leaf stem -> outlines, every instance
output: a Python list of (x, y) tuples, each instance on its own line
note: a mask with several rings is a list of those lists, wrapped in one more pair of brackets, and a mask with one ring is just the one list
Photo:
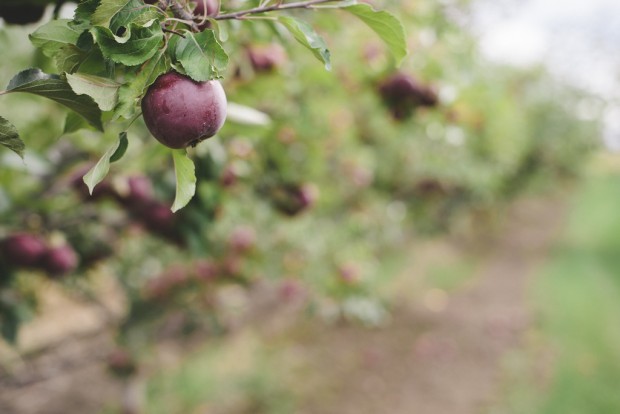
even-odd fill
[(185, 38), (185, 35), (180, 32), (179, 32), (175, 30), (164, 28), (162, 28), (163, 31), (169, 33), (177, 35), (183, 38)]
[(311, 6), (324, 3), (337, 2), (341, 2), (346, 0), (309, 0), (284, 4), (278, 2), (270, 6), (257, 7), (255, 8), (219, 15), (211, 18), (218, 20), (226, 20), (239, 19), (248, 14), (256, 14), (282, 10), (304, 8), (311, 8)]
[(134, 117), (127, 126), (126, 130), (127, 129), (128, 130), (137, 119), (141, 116), (142, 116), (142, 112), (140, 111), (139, 113), (134, 116)]

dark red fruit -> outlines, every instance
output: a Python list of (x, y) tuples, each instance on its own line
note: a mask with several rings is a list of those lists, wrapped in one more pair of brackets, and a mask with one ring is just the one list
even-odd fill
[(139, 220), (152, 232), (165, 237), (174, 238), (176, 237), (176, 218), (174, 214), (167, 205), (156, 201), (152, 201), (134, 212)]
[(131, 208), (136, 208), (147, 204), (153, 201), (154, 193), (151, 180), (145, 176), (137, 175), (139, 176), (132, 176), (127, 179), (128, 192), (121, 202)]
[(94, 165), (89, 163), (81, 166), (69, 174), (69, 184), (79, 195), (82, 200), (87, 201), (97, 201), (101, 199), (109, 197), (112, 198), (116, 196), (116, 192), (112, 184), (109, 180), (105, 180), (96, 185), (91, 195), (87, 186), (84, 182), (83, 177)]
[(188, 273), (186, 268), (180, 265), (173, 265), (166, 269), (161, 275), (149, 280), (145, 286), (145, 291), (144, 295), (147, 300), (154, 300), (163, 299), (174, 293), (175, 290), (185, 285), (188, 280)]
[(70, 273), (76, 269), (78, 265), (79, 259), (76, 253), (72, 247), (68, 245), (60, 245), (62, 246), (53, 247), (47, 250), (42, 260), (42, 266), (45, 271), (52, 276), (56, 277), (65, 275)]
[(220, 183), (225, 187), (231, 187), (235, 185), (237, 183), (238, 179), (238, 174), (235, 170), (234, 166), (233, 165), (229, 165), (224, 168), (220, 178)]
[(206, 259), (202, 259), (194, 263), (193, 268), (193, 273), (196, 278), (203, 281), (208, 282), (212, 281), (216, 279), (220, 273), (220, 269), (217, 263), (211, 260)]
[(239, 257), (235, 256), (228, 256), (222, 261), (221, 266), (221, 270), (223, 275), (228, 277), (237, 278), (241, 277), (243, 272), (243, 265)]
[(352, 263), (346, 263), (339, 266), (338, 271), (339, 279), (346, 284), (354, 284), (359, 282), (360, 278), (361, 272), (360, 268), (356, 265)]
[(388, 78), (379, 85), (379, 92), (385, 104), (391, 111), (395, 119), (401, 120), (409, 117), (416, 108), (421, 107), (432, 107), (438, 105), (438, 99), (436, 93), (429, 87), (420, 83), (412, 77), (401, 72), (397, 72)]
[(148, 90), (141, 103), (144, 119), (147, 127), (154, 137), (165, 146), (175, 149), (185, 148), (190, 145), (194, 146), (203, 140), (215, 135), (223, 125), (226, 118), (227, 102), (225, 93), (220, 82), (216, 80), (204, 82), (197, 82), (186, 76), (173, 71), (160, 76)]
[(38, 22), (43, 16), (45, 9), (45, 5), (19, 4), (10, 4), (6, 5), (0, 4), (0, 17), (2, 17), (7, 24), (11, 24), (24, 25)]
[(298, 196), (297, 194), (299, 200), (304, 208), (312, 207), (316, 202), (319, 196), (319, 191), (317, 187), (313, 184), (306, 183), (302, 185), (299, 189)]
[(292, 279), (286, 279), (281, 282), (279, 289), (279, 294), (282, 299), (289, 302), (297, 300), (302, 299), (306, 293), (304, 288), (298, 280)]
[(301, 185), (293, 184), (285, 184), (273, 189), (270, 196), (273, 204), (279, 211), (289, 216), (294, 216), (311, 207), (316, 201), (318, 197), (318, 191), (317, 187), (311, 184), (305, 184)]
[(80, 176), (79, 180), (74, 181), (73, 187), (79, 195), (82, 200), (87, 201), (97, 201), (106, 198), (111, 198), (115, 196), (116, 192), (112, 185), (109, 181), (105, 180), (96, 185), (91, 195), (87, 185), (83, 181)]
[(270, 72), (283, 65), (287, 59), (286, 53), (282, 46), (274, 43), (275, 44), (248, 47), (247, 52), (253, 69), (257, 72)]
[(228, 241), (229, 245), (233, 251), (240, 253), (246, 252), (253, 249), (256, 243), (257, 236), (255, 231), (252, 227), (244, 226), (240, 226), (233, 230)]
[(108, 369), (114, 374), (121, 377), (125, 377), (133, 375), (137, 370), (137, 366), (131, 354), (125, 349), (120, 347), (115, 349), (108, 355), (107, 360)]
[[(198, 22), (202, 21), (205, 17), (205, 4), (206, 6), (206, 17), (214, 17), (218, 15), (220, 8), (220, 4), (219, 0), (195, 0), (196, 6), (193, 12), (195, 17)], [(212, 26), (208, 20), (198, 26), (199, 30), (204, 30), (209, 28)]]
[(3, 241), (0, 246), (2, 255), (6, 261), (8, 263), (18, 267), (34, 267), (40, 264), (47, 250), (47, 247), (43, 239), (36, 235), (24, 233), (18, 233), (10, 236)]

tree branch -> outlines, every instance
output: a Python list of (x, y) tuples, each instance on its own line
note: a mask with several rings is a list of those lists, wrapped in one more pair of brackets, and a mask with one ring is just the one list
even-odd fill
[(345, 0), (308, 0), (304, 1), (285, 4), (280, 3), (269, 6), (261, 7), (224, 14), (212, 17), (215, 20), (225, 20), (238, 19), (250, 14), (257, 14), (288, 9), (311, 8), (311, 6), (324, 3), (337, 2), (341, 2)]

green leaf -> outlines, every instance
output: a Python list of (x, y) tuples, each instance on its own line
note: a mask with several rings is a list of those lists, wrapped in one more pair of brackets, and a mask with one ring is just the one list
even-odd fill
[(93, 28), (94, 34), (103, 56), (115, 62), (130, 66), (142, 64), (156, 54), (159, 46), (163, 40), (163, 33), (159, 24), (154, 23), (149, 26), (145, 27), (133, 24), (128, 27), (126, 33), (121, 37), (116, 36), (108, 28), (98, 27)]
[(70, 20), (64, 19), (59, 19), (57, 20), (53, 20), (40, 27), (33, 33), (29, 37), (34, 46), (42, 50), (43, 54), (49, 57), (54, 57), (58, 50), (64, 46), (69, 45), (76, 45), (82, 31), (77, 30), (69, 25)]
[(100, 3), (91, 17), (90, 21), (93, 26), (100, 26), (109, 27), (110, 20), (130, 2), (129, 0), (100, 0)]
[(54, 62), (58, 71), (62, 73), (64, 72), (69, 73), (73, 73), (88, 56), (84, 51), (80, 50), (77, 46), (68, 44), (59, 48), (53, 56)]
[(91, 19), (92, 25), (110, 28), (113, 33), (117, 33), (118, 29), (125, 27), (132, 23), (141, 26), (149, 25), (149, 22), (153, 20), (159, 20), (165, 16), (154, 7), (146, 7), (143, 1), (139, 0), (101, 0), (100, 4), (97, 8)]
[(114, 153), (110, 158), (110, 163), (116, 162), (117, 161), (121, 159), (125, 154), (128, 147), (128, 145), (127, 132), (123, 132), (119, 134), (119, 145), (118, 147)]
[(65, 123), (63, 131), (63, 134), (69, 134), (77, 131), (81, 129), (86, 129), (90, 126), (86, 120), (74, 112), (70, 111), (67, 115), (65, 119)]
[(377, 11), (367, 4), (360, 4), (342, 8), (355, 15), (369, 26), (372, 30), (376, 32), (379, 36), (387, 45), (391, 53), (395, 58), (397, 65), (400, 65), (408, 53), (407, 48), (406, 37), (403, 25), (395, 16), (385, 11)]
[(194, 195), (196, 190), (196, 184), (195, 167), (193, 162), (187, 155), (185, 150), (172, 151), (175, 169), (176, 179), (176, 196), (171, 210), (175, 212), (187, 205)]
[(40, 96), (53, 100), (65, 106), (79, 114), (97, 129), (103, 130), (101, 119), (101, 112), (98, 106), (90, 97), (83, 95), (77, 95), (71, 88), (68, 82), (56, 75), (47, 74), (36, 68), (22, 71), (12, 78), (7, 88), (7, 93), (21, 92), (34, 94)]
[(83, 179), (84, 183), (88, 186), (89, 192), (92, 195), (95, 186), (103, 180), (109, 171), (111, 159), (116, 155), (119, 148), (122, 148), (123, 137), (126, 141), (126, 133), (124, 132), (119, 135), (119, 139), (109, 148), (95, 165), (84, 175)]
[(194, 80), (199, 82), (206, 81), (220, 77), (220, 73), (224, 72), (228, 63), (228, 56), (217, 40), (214, 31), (210, 30), (205, 30), (197, 35), (189, 31), (184, 32), (185, 38), (178, 40), (174, 52), (175, 59), (180, 62), (187, 75)]
[(270, 124), (271, 120), (268, 115), (253, 108), (231, 102), (228, 102), (227, 111), (227, 120), (233, 122), (246, 125), (266, 126)]
[(310, 25), (304, 22), (288, 16), (279, 16), (278, 21), (284, 25), (294, 37), (297, 41), (313, 52), (313, 53), (318, 59), (324, 63), (327, 70), (331, 70), (330, 51), (329, 51), (325, 42), (314, 30)]
[(316, 4), (311, 7), (314, 9), (338, 9), (358, 4), (358, 0), (339, 0), (338, 3), (334, 3)]
[(120, 87), (118, 97), (118, 103), (115, 109), (115, 115), (121, 117), (128, 119), (133, 115), (138, 101), (145, 91), (156, 79), (160, 75), (168, 70), (168, 63), (166, 57), (165, 50), (162, 49), (139, 69), (132, 79)]
[(75, 93), (79, 95), (88, 95), (94, 100), (102, 111), (111, 111), (116, 106), (118, 99), (118, 91), (120, 87), (120, 84), (107, 78), (92, 75), (77, 73), (79, 74), (67, 74), (66, 77), (68, 82)]
[(76, 28), (85, 28), (90, 26), (90, 21), (91, 17), (95, 12), (100, 3), (101, 0), (81, 0), (78, 4), (74, 14), (74, 21), (70, 24)]
[(114, 74), (115, 64), (110, 60), (105, 58), (102, 54), (100, 48), (93, 48), (85, 57), (81, 62), (79, 66), (78, 72), (92, 75), (113, 78)]
[(109, 26), (110, 30), (115, 34), (120, 28), (127, 27), (132, 23), (138, 26), (146, 27), (151, 25), (154, 20), (160, 22), (164, 15), (156, 10), (158, 9), (151, 7), (145, 7), (144, 3), (140, 0), (130, 0), (111, 20)]
[(23, 159), (24, 154), (25, 146), (23, 142), (19, 137), (17, 129), (9, 121), (2, 117), (0, 117), (0, 144), (15, 152)]

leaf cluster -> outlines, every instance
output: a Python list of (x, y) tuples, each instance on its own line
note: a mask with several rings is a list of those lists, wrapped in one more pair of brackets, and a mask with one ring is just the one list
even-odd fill
[[(249, 10), (235, 10), (210, 18), (213, 29), (199, 29), (196, 20), (188, 20), (195, 3), (184, 0), (166, 0), (152, 5), (140, 0), (81, 0), (77, 6), (73, 19), (58, 19), (47, 22), (30, 35), (31, 42), (55, 64), (57, 74), (48, 74), (37, 68), (27, 69), (17, 74), (0, 95), (18, 92), (34, 94), (57, 102), (72, 111), (66, 117), (64, 132), (69, 133), (84, 127), (103, 131), (105, 122), (128, 123), (119, 137), (85, 178), (90, 190), (104, 178), (110, 163), (121, 158), (127, 146), (127, 129), (140, 114), (138, 110), (140, 101), (149, 87), (161, 74), (174, 70), (200, 82), (223, 78), (230, 60), (221, 40), (234, 41), (229, 32), (234, 26), (232, 20), (260, 20), (283, 26), (294, 39), (307, 48), (323, 63), (326, 69), (331, 69), (330, 52), (324, 39), (307, 23), (292, 15), (272, 16), (292, 8), (340, 8), (360, 18), (385, 41), (397, 62), (401, 62), (407, 52), (403, 27), (395, 17), (385, 11), (375, 11), (371, 6), (347, 0), (312, 0), (296, 3), (285, 3), (268, 0)], [(187, 165), (177, 174), (178, 196), (173, 207), (175, 211), (185, 205), (193, 195), (196, 181)], [(23, 156), (25, 146), (16, 128), (6, 119), (0, 117), (0, 144)], [(187, 164), (177, 154), (174, 158), (176, 167)]]

